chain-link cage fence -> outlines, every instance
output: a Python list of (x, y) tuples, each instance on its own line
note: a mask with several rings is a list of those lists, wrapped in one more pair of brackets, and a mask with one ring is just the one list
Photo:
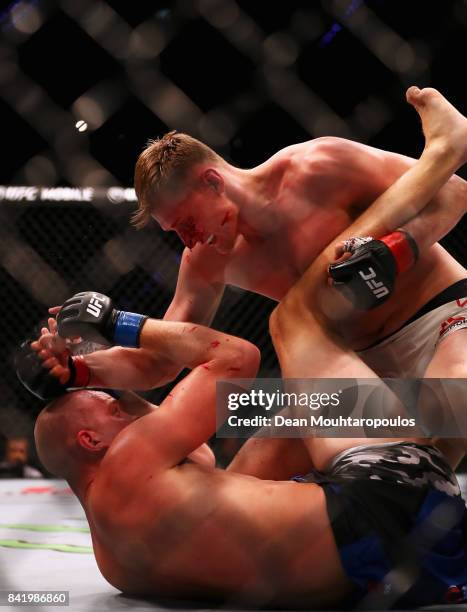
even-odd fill
[[(455, 73), (466, 52), (467, 2), (395, 2), (352, 0), (345, 1), (252, 3), (245, 0), (184, 0), (162, 3), (129, 3), (116, 0), (51, 1), (25, 0), (9, 3), (0, 15), (1, 38), (0, 105), (4, 134), (0, 196), (1, 317), (3, 330), (0, 352), (2, 404), (0, 428), (6, 436), (30, 432), (37, 403), (17, 382), (12, 366), (13, 351), (22, 340), (35, 335), (46, 318), (48, 306), (59, 304), (76, 291), (92, 289), (110, 295), (121, 308), (161, 318), (174, 293), (182, 246), (173, 234), (165, 234), (155, 225), (138, 232), (128, 224), (136, 202), (131, 186), (135, 159), (148, 140), (176, 128), (203, 140), (235, 165), (251, 168), (282, 147), (322, 135), (336, 135), (418, 157), (423, 141), (417, 117), (403, 99), (406, 86), (434, 84), (465, 112), (463, 75)], [(268, 315), (275, 304), (260, 296), (229, 287), (213, 326), (253, 341), (263, 352), (261, 376), (278, 375), (277, 363), (268, 336)], [(458, 260), (466, 264), (465, 223), (461, 223), (443, 242)], [(157, 402), (167, 391), (156, 391), (149, 396)]]

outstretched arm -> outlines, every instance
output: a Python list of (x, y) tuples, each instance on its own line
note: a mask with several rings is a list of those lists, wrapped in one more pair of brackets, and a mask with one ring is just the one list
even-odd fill
[(225, 269), (229, 260), (229, 256), (219, 254), (214, 248), (207, 245), (197, 244), (193, 249), (185, 248), (183, 253), (174, 297), (165, 315), (164, 320), (196, 323), (208, 326), (211, 324), (219, 306), (225, 289)]
[[(89, 369), (89, 378), (87, 386), (123, 389), (137, 389), (149, 387), (144, 375), (149, 374), (151, 364), (158, 368), (167, 364), (179, 371), (186, 367), (193, 367), (191, 359), (196, 359), (199, 352), (207, 359), (212, 352), (221, 353), (229, 352), (230, 346), (238, 344), (237, 339), (200, 325), (152, 320), (150, 326), (153, 331), (149, 342), (141, 343), (140, 348), (124, 348), (120, 346), (95, 352), (80, 358)], [(114, 310), (112, 302), (105, 296), (89, 292), (73, 296), (65, 304), (57, 316), (59, 336), (55, 319), (49, 319), (50, 330), (43, 328), (41, 337), (30, 346), (37, 351), (52, 375), (59, 379), (62, 384), (67, 384), (70, 376), (66, 339), (60, 336), (72, 337), (78, 335), (85, 339), (115, 342), (112, 333), (120, 344), (119, 339), (128, 344), (126, 335), (128, 329), (125, 322), (135, 316)], [(99, 319), (89, 316), (87, 308), (88, 301), (97, 299), (102, 303)], [(136, 327), (130, 333), (133, 342), (137, 343), (134, 335)], [(141, 324), (140, 315), (135, 315), (139, 326)], [(123, 330), (123, 335), (119, 335), (118, 329)], [(131, 360), (126, 359), (126, 354), (130, 354)]]

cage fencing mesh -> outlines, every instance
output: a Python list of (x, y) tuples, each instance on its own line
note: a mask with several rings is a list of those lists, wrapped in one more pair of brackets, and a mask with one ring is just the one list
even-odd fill
[[(203, 140), (236, 166), (251, 167), (284, 146), (324, 135), (345, 137), (418, 157), (422, 141), (418, 121), (405, 105), (403, 93), (407, 85), (435, 83), (462, 106), (462, 87), (449, 80), (444, 71), (454, 53), (465, 54), (465, 44), (459, 37), (467, 22), (467, 4), (461, 0), (444, 5), (423, 3), (424, 23), (419, 24), (415, 15), (422, 3), (411, 13), (383, 2), (348, 1), (268, 3), (269, 11), (245, 0), (184, 0), (162, 3), (130, 3), (114, 0), (13, 1), (0, 15), (0, 105), (7, 141), (2, 162), (0, 196), (0, 267), (2, 342), (0, 347), (1, 431), (7, 436), (29, 433), (39, 404), (18, 384), (11, 364), (16, 346), (27, 337), (34, 337), (47, 317), (47, 307), (58, 304), (77, 291), (94, 290), (110, 295), (120, 308), (162, 317), (174, 293), (182, 247), (177, 238), (152, 226), (138, 232), (128, 223), (135, 206), (132, 177), (135, 160), (148, 138), (156, 137), (171, 129), (183, 130)], [(268, 335), (268, 316), (275, 303), (237, 288), (228, 288), (213, 326), (257, 343), (262, 353), (261, 377), (278, 375), (277, 363)], [(467, 260), (464, 220), (442, 243), (464, 265)], [(157, 403), (167, 392), (166, 388), (148, 394)]]

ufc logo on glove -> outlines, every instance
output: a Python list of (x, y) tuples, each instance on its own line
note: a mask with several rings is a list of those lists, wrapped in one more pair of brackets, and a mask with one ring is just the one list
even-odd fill
[(86, 312), (97, 318), (100, 316), (103, 307), (103, 303), (98, 300), (97, 298), (93, 297), (90, 301), (86, 309)]
[(366, 283), (371, 290), (374, 295), (379, 299), (389, 294), (388, 288), (380, 281), (375, 280), (376, 274), (371, 266), (367, 275), (363, 271), (359, 271), (359, 274)]

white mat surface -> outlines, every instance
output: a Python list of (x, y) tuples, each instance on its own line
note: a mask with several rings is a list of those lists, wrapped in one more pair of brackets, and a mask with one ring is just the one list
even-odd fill
[[(64, 590), (70, 593), (70, 609), (74, 612), (94, 612), (111, 610), (130, 609), (135, 611), (153, 609), (165, 610), (212, 609), (197, 602), (191, 606), (188, 602), (155, 602), (124, 597), (104, 580), (97, 567), (92, 551), (92, 544), (86, 519), (81, 506), (64, 481), (56, 480), (0, 480), (0, 590)], [(32, 611), (44, 610), (59, 611), (67, 608), (47, 606), (27, 608)], [(467, 494), (467, 478), (464, 474), (460, 479), (463, 490)], [(449, 607), (453, 612), (467, 609), (467, 605)]]

